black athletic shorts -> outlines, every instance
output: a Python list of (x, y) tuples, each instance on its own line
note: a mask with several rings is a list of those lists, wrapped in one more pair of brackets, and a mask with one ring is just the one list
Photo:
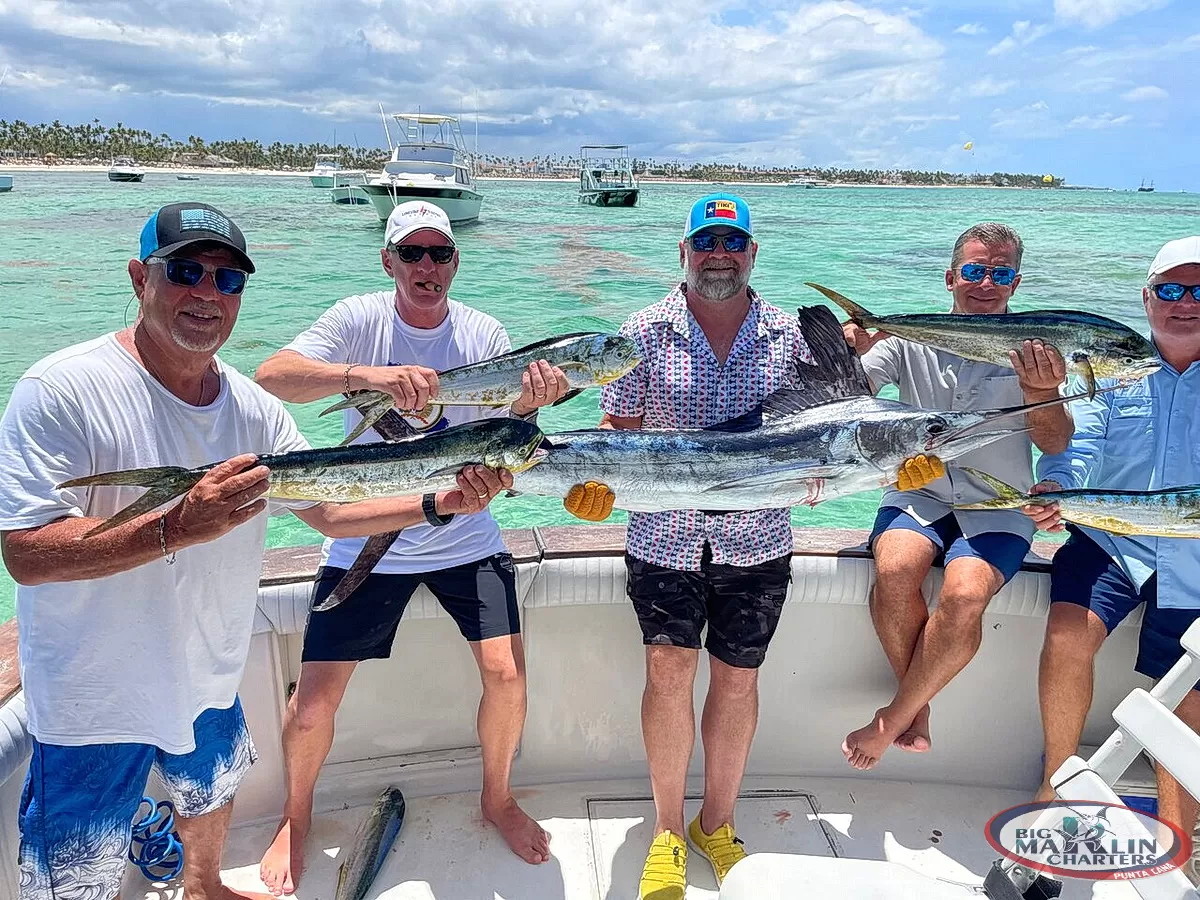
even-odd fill
[[(455, 621), (460, 631), (469, 642), (520, 633), (520, 625), (513, 563), (510, 553), (499, 553), (478, 561), (431, 572), (407, 574), (370, 574), (353, 594), (332, 610), (310, 613), (304, 637), (302, 661), (356, 661), (389, 657), (399, 622), (412, 595), (420, 584), (425, 584)], [(318, 571), (314, 585), (312, 605), (318, 605), (332, 592), (347, 570), (326, 566)]]
[(626, 554), (627, 592), (633, 603), (646, 645), (668, 645), (697, 649), (701, 647), (701, 633), (707, 623), (708, 631), (704, 646), (714, 657), (730, 666), (742, 668), (757, 668), (764, 662), (768, 646), (778, 624), (791, 579), (791, 554), (751, 566), (737, 566), (712, 563), (710, 549), (706, 543), (699, 572), (663, 567)]

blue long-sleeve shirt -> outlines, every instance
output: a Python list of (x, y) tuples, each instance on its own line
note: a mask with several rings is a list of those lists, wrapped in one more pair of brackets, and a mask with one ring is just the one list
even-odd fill
[[(1200, 361), (1181, 374), (1165, 362), (1156, 374), (1090, 400), (1075, 401), (1071, 409), (1076, 429), (1065, 453), (1043, 456), (1037, 465), (1038, 478), (1054, 480), (1065, 488), (1149, 490), (1200, 484)], [(1157, 571), (1157, 601), (1160, 607), (1200, 609), (1200, 539), (1118, 536), (1090, 528), (1081, 529), (1119, 563), (1139, 589)]]

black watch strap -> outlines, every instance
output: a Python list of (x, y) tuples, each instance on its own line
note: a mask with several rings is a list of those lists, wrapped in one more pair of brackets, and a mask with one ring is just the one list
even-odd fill
[(436, 513), (435, 502), (435, 494), (431, 493), (425, 493), (422, 498), (422, 510), (428, 523), (435, 527), (440, 527), (448, 524), (454, 519), (454, 514), (449, 514), (444, 516), (440, 516)]

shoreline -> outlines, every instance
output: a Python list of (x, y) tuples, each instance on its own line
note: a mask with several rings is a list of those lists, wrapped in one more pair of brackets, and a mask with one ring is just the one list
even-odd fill
[[(658, 184), (687, 185), (708, 185), (727, 188), (737, 186), (766, 187), (790, 187), (800, 190), (822, 190), (833, 188), (961, 189), (1014, 190), (1088, 190), (1111, 191), (1115, 188), (1084, 186), (1048, 187), (1013, 185), (975, 184), (904, 184), (848, 182), (835, 182), (810, 188), (800, 185), (790, 185), (785, 181), (763, 181), (747, 180), (716, 182), (700, 179), (650, 177), (639, 179), (639, 186)], [(234, 167), (170, 167), (145, 165), (141, 167), (147, 175), (246, 176), (308, 178), (310, 172)], [(65, 172), (106, 174), (110, 166), (103, 164), (75, 163), (61, 163), (57, 164), (0, 162), (0, 173), (28, 173)], [(537, 182), (575, 184), (578, 179), (562, 177), (540, 177), (497, 175), (478, 175), (477, 181)]]

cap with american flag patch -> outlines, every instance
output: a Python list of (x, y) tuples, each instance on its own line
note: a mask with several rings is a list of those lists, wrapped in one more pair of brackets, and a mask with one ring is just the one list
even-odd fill
[(141, 232), (139, 258), (143, 261), (151, 257), (167, 257), (192, 244), (213, 244), (226, 247), (234, 252), (247, 272), (254, 273), (255, 268), (248, 255), (246, 241), (239, 227), (221, 211), (207, 204), (183, 202), (163, 206), (148, 219)]

